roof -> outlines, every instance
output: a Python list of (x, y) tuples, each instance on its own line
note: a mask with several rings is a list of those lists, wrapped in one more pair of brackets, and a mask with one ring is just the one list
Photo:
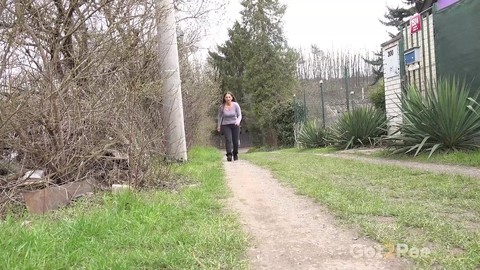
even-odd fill
[(389, 40), (381, 44), (381, 46), (382, 48), (387, 46), (388, 45), (401, 39), (402, 37), (401, 33), (399, 32), (398, 34)]

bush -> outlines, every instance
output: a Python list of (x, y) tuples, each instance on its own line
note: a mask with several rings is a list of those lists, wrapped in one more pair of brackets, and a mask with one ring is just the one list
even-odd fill
[(345, 112), (331, 127), (331, 133), (328, 140), (335, 146), (339, 148), (344, 148), (346, 149), (358, 146), (375, 145), (376, 140), (386, 132), (386, 119), (384, 113), (372, 107), (360, 107), (350, 111)]
[(415, 155), (422, 151), (430, 151), (429, 157), (437, 150), (447, 150), (474, 149), (480, 147), (478, 142), (480, 134), (480, 112), (479, 95), (478, 91), (472, 92), (464, 82), (460, 82), (454, 78), (450, 80), (439, 80), (436, 89), (428, 89), (423, 93), (416, 88), (412, 86), (407, 89), (405, 98), (402, 99), (401, 106), (401, 110), (403, 114), (403, 122), (399, 127), (398, 131), (389, 138), (396, 142), (397, 152), (402, 152), (407, 153), (415, 151)]
[(286, 102), (284, 103), (280, 103), (273, 108), (272, 111), (271, 118), (272, 118), (271, 122), (276, 135), (276, 138), (280, 146), (293, 146), (295, 141), (294, 136), (295, 111), (292, 102)]
[(298, 133), (297, 137), (297, 141), (301, 147), (308, 148), (316, 148), (325, 146), (326, 144), (325, 138), (326, 132), (324, 129), (318, 126), (316, 121), (309, 121), (301, 126)]
[(379, 83), (375, 86), (377, 87), (373, 89), (369, 92), (369, 99), (375, 108), (383, 112), (386, 112), (385, 101), (385, 90), (383, 82), (377, 82)]

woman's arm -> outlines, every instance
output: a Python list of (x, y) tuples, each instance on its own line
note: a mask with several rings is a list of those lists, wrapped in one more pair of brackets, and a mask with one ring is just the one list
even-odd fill
[(223, 106), (224, 105), (220, 106), (219, 111), (218, 109), (217, 120), (217, 131), (220, 131), (221, 124), (223, 117)]
[(236, 104), (235, 108), (237, 119), (235, 123), (235, 125), (239, 126), (241, 122), (242, 118), (242, 115), (240, 105), (238, 103), (234, 103)]

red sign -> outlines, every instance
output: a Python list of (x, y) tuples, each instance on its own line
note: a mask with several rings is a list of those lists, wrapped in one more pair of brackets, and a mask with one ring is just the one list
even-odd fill
[(410, 22), (410, 30), (411, 34), (415, 33), (421, 30), (422, 26), (422, 18), (420, 14), (417, 13), (411, 17)]

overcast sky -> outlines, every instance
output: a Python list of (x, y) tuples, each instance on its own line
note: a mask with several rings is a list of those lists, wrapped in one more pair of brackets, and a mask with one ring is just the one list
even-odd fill
[[(282, 0), (288, 6), (284, 19), (284, 32), (290, 46), (296, 48), (309, 48), (313, 43), (321, 49), (339, 48), (359, 50), (378, 51), (381, 44), (389, 39), (388, 31), (395, 31), (382, 25), (379, 21), (387, 10), (386, 5), (393, 7), (404, 6), (401, 0), (368, 0), (364, 1), (358, 0)], [(239, 0), (231, 0), (227, 6), (223, 22), (218, 27), (213, 27), (206, 46), (212, 48), (216, 44), (223, 44), (227, 38), (227, 29), (231, 28), (235, 19), (239, 20), (242, 8)]]

